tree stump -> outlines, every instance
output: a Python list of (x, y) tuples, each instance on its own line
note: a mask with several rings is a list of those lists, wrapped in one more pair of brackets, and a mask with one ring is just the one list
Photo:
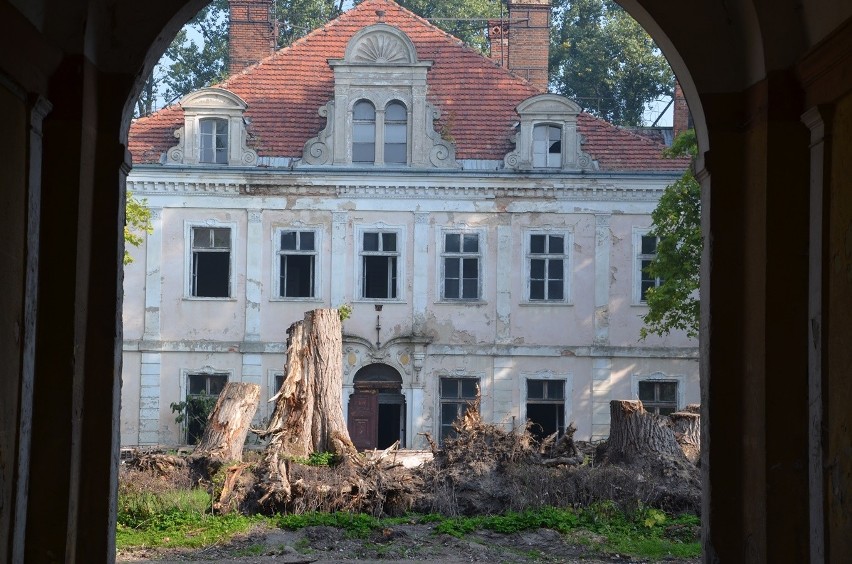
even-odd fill
[(285, 376), (282, 387), (274, 398), (275, 408), (266, 429), (258, 433), (262, 437), (271, 437), (266, 453), (274, 451), (296, 457), (306, 457), (315, 452), (335, 452), (333, 436), (338, 433), (348, 438), (347, 426), (343, 418), (342, 398), (342, 329), (338, 311), (334, 309), (319, 309), (307, 312), (303, 321), (294, 323), (288, 330)]
[(645, 411), (641, 401), (637, 400), (614, 400), (610, 402), (611, 422), (607, 456), (610, 462), (622, 461), (629, 462), (639, 457), (644, 457), (648, 455), (661, 456), (671, 456), (682, 459), (684, 455), (666, 419), (657, 417)]
[(242, 451), (250, 425), (258, 406), (260, 391), (260, 385), (238, 382), (228, 382), (220, 394), (214, 407), (209, 416), (207, 425), (200, 441), (193, 452), (193, 456), (198, 457), (204, 456), (224, 461), (242, 461)]
[(701, 441), (700, 440), (700, 414), (693, 412), (681, 411), (669, 415), (670, 424), (676, 439), (687, 459), (692, 463), (696, 463), (700, 456)]

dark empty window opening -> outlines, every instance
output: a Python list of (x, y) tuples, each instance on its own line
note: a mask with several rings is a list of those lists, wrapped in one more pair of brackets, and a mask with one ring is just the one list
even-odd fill
[(530, 239), (529, 268), (529, 301), (563, 301), (565, 297), (565, 269), (567, 258), (565, 254), (565, 235), (537, 234), (531, 234)]
[(564, 433), (565, 427), (564, 415), (565, 411), (565, 380), (534, 380), (527, 380), (527, 419), (532, 423), (531, 432), (540, 441), (556, 432), (559, 437)]
[(314, 231), (282, 231), (280, 241), (280, 259), (279, 296), (287, 298), (315, 298), (316, 237)]
[(444, 270), (443, 299), (450, 300), (478, 300), (480, 293), (479, 286), (480, 250), (478, 234), (446, 233), (444, 240), (443, 264)]
[(638, 393), (639, 399), (643, 404), (646, 411), (659, 415), (668, 415), (677, 411), (678, 405), (677, 401), (678, 389), (678, 383), (674, 381), (640, 381), (638, 384)]
[(185, 417), (187, 444), (193, 445), (198, 443), (202, 436), (206, 427), (208, 416), (214, 406), (219, 395), (227, 382), (227, 374), (189, 374), (186, 400)]
[(231, 229), (226, 228), (192, 227), (192, 261), (191, 284), (191, 297), (230, 297)]
[(398, 261), (397, 234), (393, 232), (364, 232), (362, 242), (362, 297), (378, 299), (397, 299), (397, 273)]
[(475, 402), (479, 391), (479, 378), (440, 378), (440, 400), (441, 418), (440, 439), (442, 443), (447, 438), (456, 437), (456, 432), (451, 425), (457, 420), (463, 416), (469, 405)]
[(199, 121), (200, 131), (200, 150), (199, 161), (203, 163), (228, 164), (228, 124), (227, 120), (219, 118), (206, 118)]

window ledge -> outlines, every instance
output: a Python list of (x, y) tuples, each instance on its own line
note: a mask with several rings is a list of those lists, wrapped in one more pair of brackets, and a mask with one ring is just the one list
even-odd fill
[(574, 307), (574, 302), (554, 301), (547, 301), (543, 300), (531, 301), (523, 301), (518, 303), (519, 306), (524, 307)]
[(289, 303), (287, 302), (304, 303), (324, 303), (324, 300), (320, 298), (306, 298), (288, 297), (274, 296), (268, 298), (268, 302), (282, 302)]
[(189, 296), (185, 296), (181, 299), (184, 301), (195, 302), (213, 301), (218, 302), (225, 302), (223, 301), (232, 302), (238, 302), (240, 299), (233, 297), (201, 297)]
[(436, 305), (447, 305), (466, 306), (470, 305), (477, 306), (484, 306), (488, 305), (488, 301), (479, 299), (473, 300), (474, 299), (469, 300), (457, 299), (459, 300), (447, 299), (442, 299), (440, 300), (435, 300), (433, 303)]

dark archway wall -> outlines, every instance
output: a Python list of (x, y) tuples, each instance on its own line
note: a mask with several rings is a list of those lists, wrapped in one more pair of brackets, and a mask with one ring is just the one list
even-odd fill
[[(705, 188), (702, 355), (705, 458), (704, 551), (707, 562), (852, 562), (852, 409), (852, 349), (852, 174), (852, 4), (842, 0), (699, 0), (673, 3), (667, 0), (622, 0), (623, 5), (653, 34), (674, 65), (696, 118), (702, 152), (698, 172)], [(182, 23), (203, 5), (204, 1), (0, 0), (0, 278), (0, 371), (0, 561), (97, 562), (113, 560), (120, 349), (120, 272), (123, 181), (129, 162), (124, 147), (131, 94)]]

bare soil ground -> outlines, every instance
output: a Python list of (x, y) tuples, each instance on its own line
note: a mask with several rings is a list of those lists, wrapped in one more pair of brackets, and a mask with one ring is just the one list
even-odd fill
[[(367, 539), (349, 539), (343, 530), (324, 526), (309, 527), (295, 531), (258, 527), (247, 535), (237, 537), (230, 543), (196, 550), (180, 549), (136, 549), (118, 554), (117, 562), (146, 562), (163, 564), (197, 562), (235, 562), (259, 564), (277, 564), (351, 562), (381, 562), (387, 564), (412, 561), (457, 564), (468, 562), (516, 563), (539, 562), (600, 564), (617, 562), (625, 564), (651, 562), (615, 554), (601, 554), (584, 544), (598, 541), (591, 532), (579, 531), (566, 536), (547, 528), (511, 534), (480, 531), (468, 535), (461, 539), (442, 534), (437, 536), (429, 523), (396, 526), (379, 531)], [(671, 563), (698, 564), (700, 559), (671, 559), (663, 560)]]

